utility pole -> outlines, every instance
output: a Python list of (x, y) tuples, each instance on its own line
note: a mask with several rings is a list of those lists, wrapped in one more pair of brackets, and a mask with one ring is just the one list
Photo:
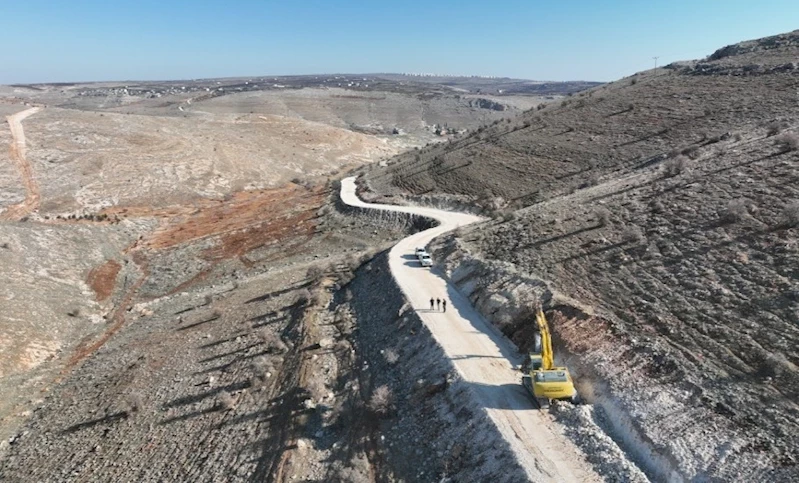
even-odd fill
[(654, 59), (655, 63), (655, 68), (657, 68), (659, 56), (653, 56), (655, 57), (651, 57)]

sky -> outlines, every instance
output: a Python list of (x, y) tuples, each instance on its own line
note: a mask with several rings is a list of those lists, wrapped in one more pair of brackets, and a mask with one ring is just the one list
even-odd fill
[(543, 80), (576, 80), (609, 81), (653, 67), (657, 55), (659, 64), (704, 57), (720, 47), (736, 42), (799, 29), (799, 1), (795, 0), (628, 0), (518, 0), (404, 0), (386, 1), (156, 0), (121, 1), (111, 0), (0, 0), (0, 84), (121, 80), (157, 80), (297, 74), (346, 73), (423, 73), (496, 76)]

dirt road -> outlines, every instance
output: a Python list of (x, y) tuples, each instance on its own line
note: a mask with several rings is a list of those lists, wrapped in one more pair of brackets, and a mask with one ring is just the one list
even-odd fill
[[(389, 254), (389, 264), (393, 275), (406, 296), (467, 383), (473, 387), (474, 393), (511, 446), (532, 481), (597, 481), (601, 480), (548, 414), (534, 408), (532, 401), (520, 384), (520, 373), (512, 367), (520, 363), (520, 357), (507, 341), (473, 308), (469, 300), (448, 283), (439, 272), (421, 267), (414, 257), (414, 248), (424, 246), (434, 238), (460, 226), (480, 221), (477, 216), (428, 208), (370, 204), (362, 201), (355, 195), (355, 177), (342, 180), (341, 198), (345, 203), (352, 206), (408, 213), (434, 218), (440, 222), (439, 226), (410, 236), (398, 242)], [(430, 310), (430, 297), (447, 300), (447, 311)]]
[(16, 164), (21, 176), (23, 185), (25, 186), (26, 194), (25, 200), (21, 203), (10, 207), (5, 211), (0, 214), (0, 220), (14, 220), (22, 218), (37, 208), (39, 203), (39, 190), (30, 165), (26, 157), (26, 141), (21, 121), (37, 112), (42, 108), (34, 107), (6, 117), (9, 125), (13, 139), (10, 146), (10, 159)]

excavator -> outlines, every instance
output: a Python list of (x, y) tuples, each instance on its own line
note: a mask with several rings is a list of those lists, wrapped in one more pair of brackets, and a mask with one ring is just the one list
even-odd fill
[(523, 368), (522, 384), (531, 394), (540, 408), (548, 408), (552, 400), (566, 400), (577, 404), (578, 397), (570, 374), (567, 367), (556, 367), (554, 363), (554, 356), (548, 324), (540, 304), (536, 312), (536, 321), (538, 328), (532, 349), (529, 355), (529, 363)]

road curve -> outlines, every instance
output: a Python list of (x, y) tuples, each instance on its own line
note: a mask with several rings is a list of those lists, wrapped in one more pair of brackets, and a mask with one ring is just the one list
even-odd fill
[[(442, 347), (466, 383), (472, 387), (478, 403), (482, 405), (510, 445), (531, 481), (574, 482), (601, 481), (584, 457), (566, 437), (548, 413), (535, 409), (529, 396), (520, 384), (520, 373), (512, 368), (520, 362), (520, 357), (510, 343), (473, 308), (469, 300), (448, 283), (438, 271), (422, 268), (413, 256), (415, 247), (427, 245), (433, 238), (461, 226), (481, 221), (478, 216), (423, 207), (400, 206), (365, 203), (356, 196), (355, 177), (342, 179), (341, 198), (344, 203), (352, 206), (413, 214), (432, 218), (440, 222), (438, 226), (412, 235), (398, 242), (389, 252), (389, 264), (392, 274), (408, 300)], [(448, 302), (447, 312), (430, 311), (430, 297), (440, 297)]]

